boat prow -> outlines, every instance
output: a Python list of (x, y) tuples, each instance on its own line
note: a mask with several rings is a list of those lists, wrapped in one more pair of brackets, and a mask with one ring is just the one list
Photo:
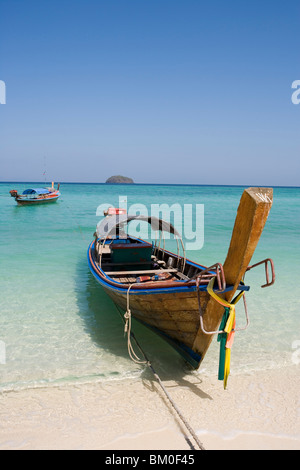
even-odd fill
[[(232, 299), (237, 289), (244, 277), (256, 248), (258, 242), (262, 233), (272, 205), (273, 199), (273, 188), (268, 188), (252, 187), (244, 190), (237, 212), (236, 218), (228, 251), (224, 264), (224, 275), (227, 285), (232, 285), (232, 289), (226, 292), (217, 294), (222, 298), (229, 303)], [(210, 297), (205, 310), (204, 319), (206, 325), (205, 332), (200, 326), (193, 345), (193, 349), (197, 351), (203, 359), (213, 337), (213, 334), (207, 334), (207, 331), (217, 331), (224, 313), (224, 305), (217, 302), (214, 298)], [(274, 284), (274, 268), (272, 280), (269, 285)], [(273, 268), (273, 261), (271, 263)]]

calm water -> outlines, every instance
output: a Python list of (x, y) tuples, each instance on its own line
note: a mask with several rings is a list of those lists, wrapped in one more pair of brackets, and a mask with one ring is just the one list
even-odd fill
[[(204, 204), (204, 244), (201, 250), (188, 252), (188, 257), (209, 266), (217, 261), (224, 262), (240, 197), (243, 187), (199, 186), (124, 185), (62, 184), (60, 201), (49, 206), (19, 207), (8, 193), (10, 189), (24, 190), (32, 184), (0, 183), (0, 345), (2, 349), (0, 368), (0, 390), (73, 382), (121, 379), (142, 374), (142, 368), (132, 363), (128, 357), (122, 322), (116, 309), (89, 272), (86, 259), (86, 252), (100, 217), (96, 215), (97, 207), (103, 203), (119, 206), (119, 196), (127, 196), (128, 204), (145, 204), (149, 209), (151, 204)], [(300, 188), (274, 188), (274, 202), (267, 224), (252, 261), (256, 262), (268, 257), (274, 258), (276, 272), (276, 284), (268, 289), (259, 288), (264, 282), (263, 266), (246, 276), (251, 289), (247, 297), (251, 323), (247, 331), (237, 334), (232, 352), (232, 373), (291, 365), (300, 340), (299, 321), (299, 282)], [(134, 324), (134, 332), (153, 363), (167, 374), (188, 373), (185, 364), (178, 354), (155, 335), (140, 325)], [(215, 338), (200, 371), (217, 376), (218, 360), (218, 345)], [(239, 326), (244, 324), (243, 310), (241, 305), (238, 309)], [(3, 349), (7, 353), (4, 362)]]

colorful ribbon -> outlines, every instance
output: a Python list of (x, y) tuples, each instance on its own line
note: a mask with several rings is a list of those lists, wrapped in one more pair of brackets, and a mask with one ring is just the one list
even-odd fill
[(235, 304), (239, 301), (242, 296), (243, 296), (244, 292), (242, 291), (235, 297), (231, 303), (220, 297), (213, 291), (213, 286), (215, 281), (215, 277), (210, 280), (210, 281), (207, 287), (208, 292), (217, 302), (225, 307), (225, 311), (220, 325), (220, 329), (222, 332), (218, 334), (218, 342), (220, 342), (219, 370), (218, 375), (218, 379), (224, 381), (224, 389), (226, 389), (227, 385), (228, 378), (230, 371), (231, 349), (233, 344), (236, 324)]

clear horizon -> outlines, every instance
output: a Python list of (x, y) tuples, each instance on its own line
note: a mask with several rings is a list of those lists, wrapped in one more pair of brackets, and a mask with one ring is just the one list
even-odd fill
[(285, 4), (279, 0), (247, 3), (216, 0), (209, 3), (199, 0), (154, 0), (148, 2), (117, 0), (110, 3), (100, 0), (64, 0), (52, 2), (0, 0), (0, 80), (6, 84), (6, 104), (0, 104), (0, 181), (5, 182), (43, 182), (45, 172), (47, 181), (70, 183), (103, 183), (112, 175), (120, 174), (132, 178), (136, 184), (232, 185), (247, 186), (251, 181), (258, 186), (298, 187), (300, 170), (299, 141), (300, 105), (292, 103), (292, 83), (300, 79), (300, 69), (295, 45), (299, 42), (300, 4), (295, 0)]
[[(269, 184), (260, 185), (248, 183), (244, 184), (220, 184), (208, 183), (204, 184), (196, 183), (168, 183), (164, 182), (160, 183), (150, 182), (152, 183), (140, 182), (135, 182), (130, 184), (131, 185), (168, 186), (213, 186), (236, 187), (262, 187), (285, 188), (300, 188), (300, 186), (290, 185), (267, 185)], [(52, 181), (48, 181), (44, 182), (41, 180), (32, 181), (34, 180), (28, 180), (26, 181), (0, 181), (0, 184), (27, 184), (31, 183), (35, 184), (39, 184), (43, 187), (44, 185), (48, 185), (52, 183)], [(60, 185), (69, 184), (75, 184), (98, 185), (106, 185), (106, 182), (98, 182), (90, 181), (92, 182), (72, 181), (64, 181), (60, 182), (54, 182), (55, 184), (59, 183)], [(120, 186), (120, 183), (109, 183), (109, 185), (116, 186)]]

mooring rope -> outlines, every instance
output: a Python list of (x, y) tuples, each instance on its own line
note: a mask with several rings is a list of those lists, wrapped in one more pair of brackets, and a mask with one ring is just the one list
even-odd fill
[(203, 445), (192, 428), (182, 414), (173, 400), (170, 396), (157, 373), (155, 371), (151, 363), (147, 364), (152, 371), (154, 376), (158, 382), (166, 396), (181, 420), (190, 433), (191, 435), (194, 439), (200, 450), (205, 450), (204, 446)]
[[(135, 363), (147, 365), (149, 367), (158, 383), (161, 387), (165, 395), (176, 412), (178, 416), (195, 441), (200, 450), (205, 450), (204, 446), (198, 438), (195, 432), (184, 417), (172, 398), (169, 394), (165, 387), (163, 383), (146, 354), (138, 342), (134, 334), (131, 329), (131, 316), (129, 295), (131, 287), (135, 284), (131, 284), (127, 291), (127, 310), (123, 316), (117, 305), (116, 306), (119, 313), (125, 325), (124, 329), (127, 334), (127, 341), (129, 356)], [(131, 341), (131, 337), (133, 338), (142, 355), (143, 355), (145, 360), (143, 361), (136, 355), (132, 347)]]
[(138, 364), (147, 364), (147, 360), (144, 361), (139, 358), (135, 352), (132, 346), (131, 340), (131, 336), (134, 336), (131, 332), (131, 315), (130, 304), (129, 295), (131, 287), (135, 284), (131, 284), (128, 289), (127, 292), (127, 309), (124, 315), (125, 324), (124, 329), (124, 333), (127, 334), (127, 342), (128, 352), (130, 357), (133, 361), (134, 362)]

